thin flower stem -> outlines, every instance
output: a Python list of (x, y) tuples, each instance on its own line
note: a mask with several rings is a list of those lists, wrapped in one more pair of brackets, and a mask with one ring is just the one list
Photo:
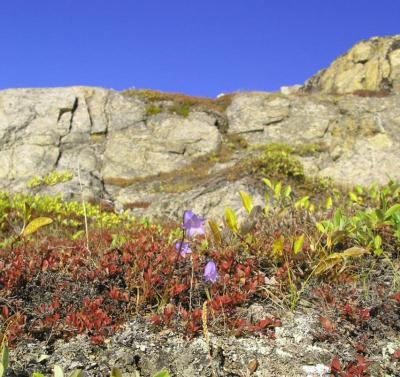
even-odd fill
[[(170, 272), (168, 276), (168, 280), (166, 281), (170, 281), (172, 279), (174, 271), (175, 271), (180, 257), (183, 245), (184, 239), (185, 239), (186, 231), (187, 230), (183, 229), (182, 236), (178, 252), (174, 262), (173, 267)], [(167, 290), (166, 291), (167, 293)]]
[(194, 265), (193, 256), (191, 253), (191, 277), (190, 284), (189, 301), (189, 306), (190, 312), (192, 309), (192, 294), (193, 290), (194, 274)]

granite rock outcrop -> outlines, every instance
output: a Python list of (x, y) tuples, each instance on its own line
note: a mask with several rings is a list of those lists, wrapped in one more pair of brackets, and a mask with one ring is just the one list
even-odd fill
[(391, 91), (400, 92), (400, 35), (382, 38), (375, 37), (357, 44), (346, 53), (334, 61), (329, 68), (320, 71), (306, 82), (303, 88), (306, 92), (318, 91), (318, 92), (342, 94), (357, 91), (372, 91), (386, 93)]

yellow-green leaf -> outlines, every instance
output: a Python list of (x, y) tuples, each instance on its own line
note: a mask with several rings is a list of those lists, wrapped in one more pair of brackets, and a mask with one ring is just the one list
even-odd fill
[(283, 254), (284, 242), (284, 236), (282, 235), (274, 241), (272, 248), (273, 252), (275, 256), (280, 256)]
[(276, 184), (274, 188), (274, 195), (275, 199), (279, 199), (282, 187), (282, 183), (280, 182), (276, 183)]
[(385, 219), (387, 219), (389, 218), (394, 214), (399, 211), (400, 213), (400, 204), (396, 204), (394, 205), (388, 209), (385, 213)]
[(153, 375), (153, 377), (170, 377), (170, 375), (168, 371), (167, 370), (164, 370), (160, 371)]
[(290, 185), (289, 186), (288, 185), (284, 191), (283, 196), (286, 198), (288, 198), (290, 195), (292, 191), (292, 189)]
[(338, 264), (344, 261), (350, 257), (359, 257), (369, 252), (365, 249), (357, 246), (354, 246), (342, 252), (333, 253), (326, 257), (325, 259), (321, 260), (314, 271), (315, 274), (318, 275), (331, 269)]
[(5, 344), (3, 344), (1, 351), (0, 366), (4, 367), (3, 368), (3, 373), (0, 373), (0, 377), (5, 373), (8, 367), (9, 359), (9, 350), (7, 345)]
[(326, 205), (325, 205), (327, 210), (328, 210), (332, 207), (333, 203), (332, 198), (330, 197), (328, 197), (326, 201)]
[(357, 184), (354, 188), (356, 192), (360, 195), (362, 194), (364, 190), (363, 190), (362, 186), (358, 185)]
[(236, 215), (233, 210), (228, 207), (225, 210), (225, 216), (226, 222), (229, 228), (235, 233), (239, 232), (238, 231), (238, 227)]
[(342, 258), (353, 257), (359, 257), (363, 255), (368, 254), (368, 251), (362, 247), (354, 246), (340, 253), (336, 253), (339, 254), (340, 254)]
[(382, 245), (382, 237), (381, 239), (380, 235), (376, 235), (374, 238), (374, 245), (375, 249), (380, 249)]
[(64, 374), (62, 368), (58, 365), (54, 365), (54, 377), (64, 377)]
[(315, 267), (314, 273), (315, 275), (319, 275), (327, 271), (332, 268), (339, 263), (340, 263), (341, 259), (333, 259), (329, 260), (325, 259), (321, 261), (320, 261), (316, 268)]
[(293, 250), (295, 255), (299, 253), (302, 249), (304, 241), (304, 239), (305, 235), (303, 233), (294, 243), (294, 245)]
[(26, 237), (27, 236), (34, 233), (40, 229), (40, 228), (49, 224), (53, 222), (54, 221), (50, 218), (46, 217), (40, 217), (33, 219), (25, 228), (22, 233), (22, 236)]
[(72, 241), (73, 240), (77, 240), (83, 233), (84, 235), (84, 230), (80, 230), (78, 231), (71, 236)]
[(318, 230), (322, 233), (325, 233), (325, 228), (322, 223), (316, 223), (316, 226)]
[(272, 184), (270, 180), (266, 178), (263, 179), (264, 184), (266, 184), (271, 190), (272, 188)]
[(122, 373), (121, 372), (118, 368), (114, 367), (113, 367), (111, 371), (110, 377), (122, 377)]
[(82, 370), (78, 369), (76, 369), (68, 376), (71, 377), (79, 377), (83, 376), (83, 374)]
[(358, 196), (353, 192), (349, 192), (348, 194), (350, 198), (352, 201), (357, 203), (358, 201)]
[(246, 192), (242, 191), (239, 192), (244, 207), (246, 210), (249, 215), (253, 207), (252, 199), (251, 198)]
[(220, 230), (216, 222), (209, 220), (208, 222), (214, 239), (217, 244), (220, 245), (222, 241), (222, 238)]
[(295, 202), (294, 207), (295, 205), (295, 209), (305, 208), (306, 210), (309, 206), (309, 196), (306, 196), (302, 198)]
[(69, 377), (81, 377), (82, 375), (82, 371), (78, 369), (76, 370), (75, 370), (71, 373)]

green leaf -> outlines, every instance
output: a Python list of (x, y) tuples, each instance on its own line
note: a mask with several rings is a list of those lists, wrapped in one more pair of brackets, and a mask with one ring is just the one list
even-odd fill
[(391, 207), (385, 212), (385, 219), (387, 219), (393, 216), (395, 213), (400, 212), (400, 204), (396, 204)]
[(82, 371), (78, 369), (75, 370), (71, 373), (69, 377), (81, 377), (82, 375)]
[(238, 227), (236, 215), (233, 210), (228, 207), (225, 210), (225, 216), (226, 222), (229, 228), (235, 233), (239, 232), (238, 231)]
[(374, 238), (374, 245), (375, 249), (380, 249), (382, 245), (382, 237), (381, 239), (380, 235), (376, 235)]
[(253, 207), (252, 199), (251, 198), (246, 192), (242, 191), (239, 192), (244, 207), (246, 210), (248, 214), (250, 214)]
[(332, 198), (330, 197), (328, 197), (326, 201), (326, 205), (325, 205), (327, 210), (328, 210), (332, 207), (333, 203)]
[(27, 236), (34, 233), (40, 229), (40, 228), (53, 222), (54, 221), (50, 218), (46, 217), (40, 217), (33, 219), (25, 228), (22, 233), (22, 236), (26, 237)]
[(325, 229), (323, 224), (321, 223), (316, 223), (316, 226), (318, 230), (322, 233), (325, 233)]
[(73, 240), (77, 240), (83, 233), (84, 235), (84, 230), (80, 230), (78, 231), (71, 236), (72, 241)]
[(111, 371), (110, 377), (122, 377), (122, 373), (121, 372), (118, 368), (114, 367), (113, 367)]
[(284, 236), (282, 235), (274, 241), (272, 248), (273, 252), (275, 256), (280, 256), (283, 254), (284, 242)]
[(153, 375), (153, 377), (170, 377), (170, 375), (168, 371), (167, 370), (164, 370), (160, 371)]
[(297, 210), (301, 208), (303, 208), (307, 209), (309, 206), (309, 196), (306, 196), (296, 201), (294, 205)]
[(62, 368), (58, 365), (54, 365), (53, 369), (54, 377), (64, 377), (64, 374)]
[(315, 275), (318, 275), (331, 269), (338, 264), (345, 261), (348, 257), (359, 257), (369, 252), (365, 249), (360, 247), (355, 246), (348, 249), (342, 252), (333, 253), (319, 262), (317, 266), (314, 271)]
[[(354, 246), (340, 253), (336, 253), (334, 254), (339, 254), (341, 258), (355, 257), (359, 257), (363, 255), (368, 254), (368, 251), (362, 247)], [(329, 259), (332, 255), (328, 257)]]
[(358, 196), (353, 192), (349, 192), (348, 194), (350, 199), (354, 202), (357, 203), (358, 201)]
[[(32, 377), (46, 377), (44, 375), (38, 372), (34, 372), (32, 375)], [(1, 377), (1, 373), (0, 375)]]
[(272, 191), (272, 184), (270, 180), (266, 178), (263, 179), (264, 184), (266, 184)]
[(282, 187), (282, 184), (283, 183), (279, 182), (275, 185), (274, 190), (274, 195), (275, 199), (279, 199)]
[(339, 263), (340, 263), (341, 260), (339, 259), (333, 259), (329, 260), (325, 259), (319, 262), (317, 266), (314, 270), (314, 274), (317, 275), (319, 275), (331, 269)]
[(293, 250), (295, 255), (299, 253), (301, 250), (303, 246), (304, 240), (305, 235), (303, 234), (294, 242), (294, 246)]
[(220, 245), (222, 241), (222, 238), (220, 230), (216, 222), (209, 220), (208, 222), (214, 239), (217, 244)]
[(357, 184), (354, 188), (358, 195), (361, 195), (362, 194), (364, 190), (363, 190), (362, 186), (358, 185)]
[(288, 185), (284, 191), (283, 196), (286, 198), (288, 198), (290, 195), (292, 191), (292, 189), (290, 185), (289, 186)]
[(0, 377), (4, 377), (5, 375), (5, 370), (3, 365), (1, 363), (0, 366)]
[(0, 365), (3, 369), (2, 373), (0, 373), (0, 377), (1, 377), (4, 375), (8, 368), (9, 362), (9, 350), (7, 345), (5, 344), (3, 344), (1, 351)]

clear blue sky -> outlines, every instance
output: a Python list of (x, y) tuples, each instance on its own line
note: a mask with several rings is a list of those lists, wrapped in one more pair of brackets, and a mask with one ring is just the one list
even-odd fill
[(383, 35), (400, 34), (400, 0), (166, 0), (2, 0), (0, 6), (0, 89), (22, 87), (48, 87), (78, 85), (98, 86), (120, 90), (132, 87), (156, 89), (212, 97), (222, 92), (258, 90), (275, 91), (281, 86), (301, 83), (326, 66), (360, 40)]

